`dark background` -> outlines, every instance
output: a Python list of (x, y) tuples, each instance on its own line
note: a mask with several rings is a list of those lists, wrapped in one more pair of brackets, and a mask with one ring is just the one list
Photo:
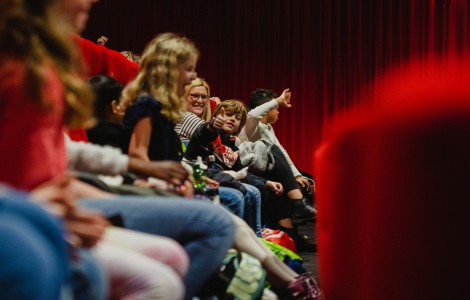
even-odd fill
[(368, 84), (378, 75), (383, 74), (398, 64), (414, 57), (455, 53), (466, 49), (470, 42), (470, 5), (464, 0), (224, 0), (102, 0), (93, 7), (87, 29), (82, 36), (95, 42), (100, 35), (108, 36), (109, 40), (106, 46), (119, 51), (128, 49), (140, 55), (146, 43), (159, 33), (169, 31), (181, 33), (194, 40), (202, 54), (198, 66), (198, 74), (209, 82), (212, 94), (224, 99), (240, 99), (246, 103), (250, 92), (256, 88), (270, 88), (280, 93), (288, 86), (292, 91), (293, 109), (280, 109), (280, 118), (275, 127), (279, 139), (299, 168), (315, 174), (312, 156), (320, 141), (324, 124), (334, 113), (346, 108), (352, 109), (360, 103), (365, 91), (374, 88)]

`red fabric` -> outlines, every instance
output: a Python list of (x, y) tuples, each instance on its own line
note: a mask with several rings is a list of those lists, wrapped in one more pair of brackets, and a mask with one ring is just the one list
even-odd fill
[[(239, 99), (247, 103), (250, 93), (257, 88), (268, 88), (280, 93), (288, 86), (292, 92), (292, 109), (281, 108), (279, 120), (274, 126), (277, 137), (299, 169), (315, 175), (311, 153), (319, 144), (323, 125), (332, 115), (346, 107), (356, 105), (364, 100), (359, 91), (377, 75), (387, 71), (391, 67), (414, 56), (422, 56), (428, 53), (447, 53), (470, 46), (470, 1), (460, 0), (339, 0), (311, 1), (261, 0), (239, 1), (203, 0), (181, 1), (146, 1), (145, 9), (129, 0), (100, 1), (93, 7), (84, 37), (94, 40), (105, 32), (110, 39), (107, 45), (115, 49), (131, 50), (136, 53), (141, 53), (151, 36), (169, 29), (183, 33), (195, 41), (201, 52), (201, 57), (196, 69), (211, 85), (211, 95), (216, 95), (223, 99)], [(200, 16), (209, 16), (210, 22), (199, 22)], [(218, 24), (214, 30), (211, 24)]]
[(47, 108), (42, 107), (25, 93), (24, 85), (26, 81), (24, 70), (24, 63), (20, 60), (4, 56), (0, 65), (0, 181), (17, 188), (29, 190), (44, 182), (64, 173), (67, 161), (64, 143), (63, 128), (63, 88), (57, 74), (50, 69), (46, 70), (46, 80), (41, 91), (48, 104)]
[(383, 299), (470, 299), (468, 280), (470, 276), (470, 262), (468, 258), (470, 239), (468, 234), (470, 203), (470, 191), (468, 181), (470, 166), (470, 62), (469, 52), (466, 58), (454, 57), (432, 59), (403, 68), (377, 82), (373, 96), (374, 106), (339, 118), (335, 121), (316, 155), (317, 167), (318, 235), (320, 276), (325, 299)]
[(137, 75), (139, 66), (125, 57), (118, 51), (111, 50), (103, 46), (94, 43), (86, 39), (77, 36), (73, 36), (79, 44), (83, 57), (88, 64), (90, 76), (98, 75), (100, 74), (107, 75), (114, 78), (124, 85), (130, 82)]
[(266, 228), (262, 228), (262, 237), (266, 240), (280, 245), (296, 253), (296, 248), (295, 243), (291, 237), (285, 232), (280, 230), (274, 230)]
[(79, 141), (88, 142), (88, 138), (86, 132), (87, 131), (83, 128), (79, 128), (81, 129), (70, 130), (68, 133), (69, 137), (74, 141)]
[(239, 150), (235, 151), (231, 148), (229, 146), (225, 145), (222, 143), (220, 135), (218, 135), (216, 139), (211, 143), (213, 149), (213, 153), (228, 167), (231, 168), (234, 166), (237, 161), (239, 157)]
[(212, 117), (214, 112), (217, 105), (217, 104), (214, 100), (210, 99), (209, 104), (210, 102), (211, 115), (211, 119)]
[[(115, 51), (94, 43), (78, 36), (74, 36), (74, 38), (79, 45), (84, 59), (88, 66), (90, 77), (96, 75), (102, 74), (112, 77), (124, 85), (130, 82), (137, 75), (139, 66), (125, 57), (119, 52)], [(75, 141), (81, 141), (88, 142), (88, 140), (85, 129), (77, 129), (69, 132), (70, 138)]]

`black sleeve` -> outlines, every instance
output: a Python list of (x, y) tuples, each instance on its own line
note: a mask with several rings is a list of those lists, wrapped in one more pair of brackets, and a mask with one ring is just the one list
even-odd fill
[(214, 132), (207, 129), (207, 123), (203, 123), (196, 129), (192, 136), (185, 152), (185, 157), (190, 160), (196, 159), (198, 155), (204, 158), (212, 153), (212, 147), (211, 142), (217, 138), (218, 134), (217, 132)]
[(191, 138), (191, 142), (195, 141), (194, 142), (202, 145), (206, 145), (210, 143), (215, 140), (218, 136), (218, 132), (207, 129), (207, 123), (202, 123), (196, 130), (193, 134)]

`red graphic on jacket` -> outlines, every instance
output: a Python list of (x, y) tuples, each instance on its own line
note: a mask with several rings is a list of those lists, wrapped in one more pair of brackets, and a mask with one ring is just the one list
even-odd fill
[(222, 144), (221, 140), (220, 135), (211, 143), (212, 145), (213, 151), (220, 161), (222, 161), (227, 167), (232, 168), (233, 166), (236, 162), (239, 156), (239, 151), (235, 151), (233, 150), (229, 147), (223, 144)]

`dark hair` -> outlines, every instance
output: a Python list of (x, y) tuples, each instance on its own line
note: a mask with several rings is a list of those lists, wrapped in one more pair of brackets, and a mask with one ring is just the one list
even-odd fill
[(249, 99), (249, 105), (248, 105), (250, 110), (267, 102), (268, 102), (277, 97), (277, 95), (273, 90), (265, 89), (257, 89), (251, 93)]
[(94, 116), (98, 118), (101, 117), (105, 117), (106, 113), (108, 110), (113, 100), (119, 101), (120, 96), (123, 89), (123, 85), (115, 79), (105, 75), (97, 75), (89, 78), (88, 82), (95, 94)]

